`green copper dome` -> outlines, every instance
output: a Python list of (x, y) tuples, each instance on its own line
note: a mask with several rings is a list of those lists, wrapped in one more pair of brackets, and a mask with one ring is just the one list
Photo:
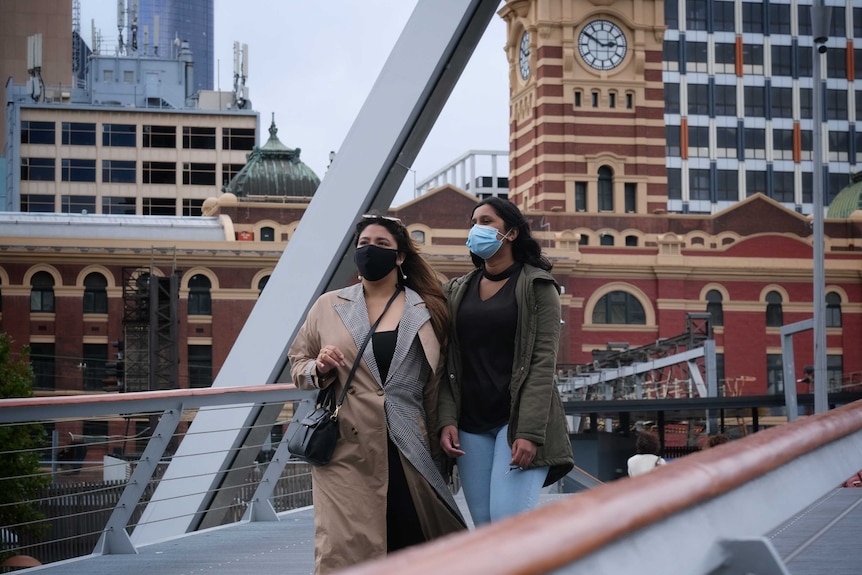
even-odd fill
[(284, 145), (277, 137), (277, 129), (273, 118), (269, 131), (270, 137), (263, 146), (254, 148), (247, 156), (247, 163), (221, 191), (232, 193), (239, 198), (251, 196), (273, 196), (307, 198), (312, 197), (320, 184), (320, 180), (313, 170), (300, 160), (300, 148), (292, 149)]
[(838, 194), (831, 203), (828, 209), (826, 217), (841, 219), (849, 218), (854, 211), (862, 210), (862, 174), (853, 174), (851, 183)]

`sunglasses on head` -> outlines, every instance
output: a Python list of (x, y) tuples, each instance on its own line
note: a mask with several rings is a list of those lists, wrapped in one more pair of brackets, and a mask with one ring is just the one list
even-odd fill
[(393, 217), (374, 214), (364, 214), (361, 218), (368, 220), (384, 220), (388, 221), (393, 222), (399, 225), (403, 225), (402, 221), (398, 218)]

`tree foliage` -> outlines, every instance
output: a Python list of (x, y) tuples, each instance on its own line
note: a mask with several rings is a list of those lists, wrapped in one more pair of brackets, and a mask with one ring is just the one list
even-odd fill
[[(41, 489), (50, 483), (50, 476), (40, 473), (39, 448), (46, 446), (46, 433), (41, 425), (33, 423), (0, 425), (0, 525), (20, 539), (24, 536), (41, 536), (49, 527), (43, 520), (44, 516), (34, 501)], [(29, 361), (29, 349), (25, 348), (19, 358), (11, 353), (11, 339), (6, 333), (0, 333), (0, 399), (32, 397), (33, 374)], [(0, 549), (0, 559), (5, 555)]]

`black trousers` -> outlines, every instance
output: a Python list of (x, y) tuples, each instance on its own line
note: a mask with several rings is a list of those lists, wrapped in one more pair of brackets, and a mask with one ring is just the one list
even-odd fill
[(414, 545), (425, 542), (426, 538), (422, 530), (412, 497), (409, 490), (403, 468), (398, 448), (388, 439), (389, 476), (387, 500), (387, 552), (393, 552)]

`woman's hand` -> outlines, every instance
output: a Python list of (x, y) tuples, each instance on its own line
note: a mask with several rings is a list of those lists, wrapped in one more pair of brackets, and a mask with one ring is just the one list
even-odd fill
[(336, 346), (330, 345), (325, 345), (320, 351), (316, 360), (316, 366), (318, 377), (326, 377), (331, 371), (339, 366), (344, 365), (344, 355)]
[(457, 427), (453, 425), (447, 425), (442, 429), (440, 437), (440, 443), (441, 447), (447, 456), (454, 458), (460, 457), (466, 453), (460, 449), (459, 435)]
[(516, 439), (512, 446), (512, 458), (510, 462), (510, 467), (526, 468), (534, 461), (537, 451), (537, 445), (532, 441), (525, 439)]

